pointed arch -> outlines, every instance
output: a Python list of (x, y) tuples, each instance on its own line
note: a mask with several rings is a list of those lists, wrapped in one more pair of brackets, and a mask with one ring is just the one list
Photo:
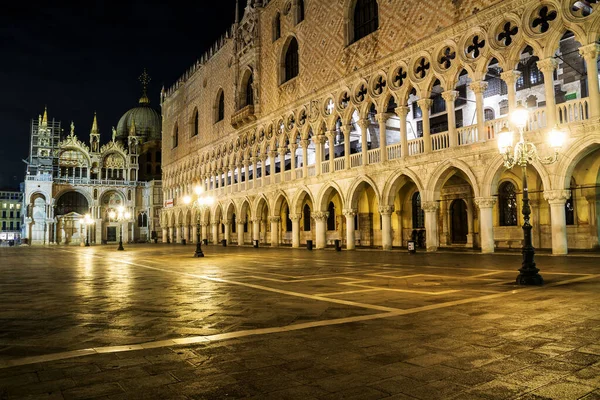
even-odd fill
[(215, 99), (214, 110), (214, 122), (216, 123), (221, 121), (224, 119), (225, 109), (225, 99), (224, 92), (222, 88), (219, 88)]
[(441, 189), (446, 181), (458, 171), (463, 172), (469, 180), (475, 197), (480, 197), (480, 189), (475, 175), (470, 168), (464, 161), (452, 159), (451, 160), (447, 160), (438, 165), (438, 166), (430, 177), (423, 198), (424, 201), (435, 201), (439, 199)]
[(370, 186), (373, 190), (378, 204), (381, 204), (381, 198), (380, 193), (378, 187), (375, 183), (370, 177), (366, 176), (359, 176), (354, 180), (350, 186), (346, 196), (347, 202), (347, 207), (353, 209), (357, 209), (358, 199), (358, 195), (359, 189), (366, 185)]
[(414, 183), (416, 185), (419, 192), (424, 192), (424, 187), (418, 175), (409, 169), (403, 168), (391, 174), (386, 181), (383, 191), (381, 201), (382, 206), (394, 204), (396, 193), (406, 184), (410, 182)]
[[(490, 197), (496, 195), (498, 189), (500, 176), (505, 169), (504, 164), (503, 155), (498, 154), (489, 162), (484, 177), (481, 188), (481, 193), (483, 197)], [(540, 177), (545, 190), (548, 190), (552, 188), (549, 175), (545, 167), (537, 161), (534, 161), (531, 165), (536, 171)], [(476, 198), (477, 194), (475, 194)]]
[(282, 49), (280, 60), (280, 84), (287, 82), (299, 75), (300, 69), (299, 47), (298, 42), (295, 36), (289, 36), (286, 41)]
[(292, 199), (292, 203), (290, 203), (290, 207), (295, 213), (300, 214), (302, 211), (303, 204), (306, 202), (310, 202), (310, 204), (314, 204), (313, 196), (310, 190), (305, 186), (301, 186), (297, 191)]

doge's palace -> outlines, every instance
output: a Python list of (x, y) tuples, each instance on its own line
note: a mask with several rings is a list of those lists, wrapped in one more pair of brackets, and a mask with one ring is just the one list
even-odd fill
[[(558, 151), (558, 162), (547, 166), (535, 160), (527, 169), (534, 246), (565, 255), (569, 249), (599, 248), (600, 164), (600, 100), (598, 70), (600, 27), (600, 4), (594, 0), (439, 0), (427, 2), (412, 0), (278, 0), (266, 1), (248, 0), (244, 12), (235, 16), (233, 25), (172, 87), (161, 92), (164, 208), (161, 213), (162, 238), (173, 242), (196, 241), (196, 221), (200, 222), (202, 240), (243, 245), (258, 239), (261, 245), (300, 247), (311, 239), (321, 249), (339, 239), (345, 248), (379, 247), (384, 250), (406, 246), (409, 239), (431, 252), (441, 247), (477, 248), (485, 253), (522, 246), (522, 169), (506, 169), (497, 144), (501, 129), (516, 130), (508, 116), (519, 106), (529, 110), (524, 136), (535, 144), (542, 157), (555, 154), (546, 139), (553, 127), (565, 133), (566, 141)], [(181, 200), (199, 185), (216, 200), (212, 206), (195, 211)]]

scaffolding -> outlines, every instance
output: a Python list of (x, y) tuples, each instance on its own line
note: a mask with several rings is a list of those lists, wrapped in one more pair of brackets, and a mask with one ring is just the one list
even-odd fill
[(62, 131), (61, 122), (53, 119), (50, 121), (44, 121), (40, 118), (31, 120), (31, 128), (30, 151), (27, 169), (27, 176), (54, 177), (58, 176), (58, 168), (59, 168), (57, 151), (61, 136)]

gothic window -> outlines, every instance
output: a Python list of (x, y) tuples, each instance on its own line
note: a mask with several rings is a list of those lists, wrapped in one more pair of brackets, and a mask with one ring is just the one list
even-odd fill
[(224, 118), (225, 101), (224, 100), (224, 92), (221, 90), (218, 95), (217, 99), (216, 110), (215, 123), (218, 122), (222, 121)]
[(544, 83), (544, 77), (542, 72), (538, 69), (537, 65), (538, 57), (533, 56), (526, 60), (520, 61), (516, 69), (521, 72), (521, 76), (517, 79), (516, 86), (517, 91), (530, 88)]
[(517, 226), (518, 221), (517, 216), (517, 201), (516, 190), (514, 184), (508, 181), (501, 184), (498, 191), (498, 199), (500, 222), (500, 226)]
[(335, 206), (333, 202), (330, 202), (328, 208), (329, 216), (328, 214), (327, 223), (327, 229), (328, 231), (332, 231), (336, 230), (336, 221), (335, 210)]
[(299, 75), (299, 52), (298, 43), (296, 38), (292, 38), (287, 48), (285, 55), (284, 74), (284, 78), (283, 82), (286, 82)]
[(277, 13), (274, 18), (273, 21), (273, 41), (274, 41), (278, 40), (281, 36), (281, 17), (279, 13)]
[(495, 119), (494, 110), (490, 108), (486, 108), (485, 110), (484, 108), (484, 120), (486, 121), (490, 121)]
[(199, 132), (199, 114), (197, 109), (195, 109), (192, 122), (192, 136), (197, 136)]
[(305, 204), (304, 208), (303, 209), (303, 230), (306, 231), (310, 231), (311, 229), (311, 212), (310, 208), (308, 204)]
[(421, 199), (420, 192), (415, 192), (412, 197), (412, 213), (413, 229), (421, 229), (425, 227), (424, 220), (424, 212), (421, 206)]
[(175, 148), (178, 146), (178, 126), (176, 125), (174, 129), (174, 131), (172, 139), (173, 140), (172, 147)]
[(285, 215), (286, 228), (286, 232), (291, 232), (292, 230), (292, 221), (289, 217), (289, 210), (286, 210)]
[(232, 234), (233, 233), (237, 233), (236, 231), (237, 227), (236, 216), (235, 214), (232, 214), (231, 227)]
[(251, 73), (246, 83), (245, 92), (245, 102), (244, 106), (254, 105), (253, 92), (253, 77)]
[(305, 18), (305, 8), (304, 1), (302, 0), (298, 0), (297, 7), (297, 23), (298, 23), (302, 22)]
[(378, 5), (376, 0), (357, 0), (355, 5), (353, 22), (354, 32), (353, 41), (355, 42), (367, 36), (378, 29), (379, 22), (378, 17)]

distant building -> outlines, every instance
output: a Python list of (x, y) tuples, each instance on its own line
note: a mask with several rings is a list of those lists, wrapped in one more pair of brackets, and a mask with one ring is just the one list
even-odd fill
[[(159, 214), (162, 207), (161, 160), (161, 121), (159, 113), (152, 108), (146, 93), (146, 85), (150, 81), (145, 72), (141, 78), (144, 90), (138, 106), (126, 112), (112, 131), (112, 140), (101, 145), (97, 118), (94, 114), (89, 144), (81, 142), (75, 134), (75, 127), (71, 123), (69, 135), (61, 135), (61, 123), (48, 119), (47, 111), (31, 124), (31, 148), (25, 183), (24, 203), (26, 208), (24, 235), (32, 244), (80, 244), (88, 234), (91, 243), (110, 243), (119, 241), (120, 222), (111, 219), (108, 212), (123, 207), (133, 215), (130, 221), (122, 222), (123, 241), (149, 241), (159, 228)], [(89, 214), (94, 222), (89, 231), (79, 222), (85, 214)]]
[(22, 218), (21, 214), (22, 208), (23, 193), (18, 191), (0, 191), (0, 245), (6, 241), (19, 241), (21, 237), (21, 230)]

